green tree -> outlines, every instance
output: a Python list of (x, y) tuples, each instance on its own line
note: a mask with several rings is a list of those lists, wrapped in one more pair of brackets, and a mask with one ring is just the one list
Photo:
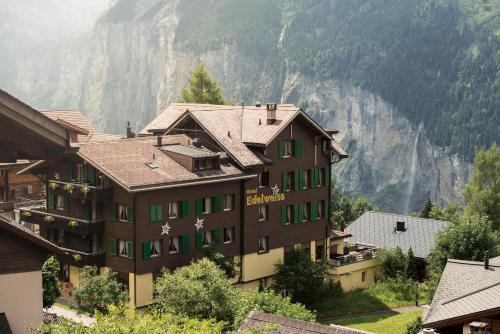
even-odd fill
[(373, 204), (368, 201), (365, 197), (359, 196), (352, 203), (352, 207), (351, 211), (352, 213), (351, 222), (355, 220), (368, 211), (378, 211), (378, 208)]
[(466, 206), (466, 214), (473, 215), (478, 215), (485, 216), (491, 222), (497, 230), (500, 229), (500, 148), (493, 144), (492, 148), (479, 150), (475, 156), (472, 175), (465, 187), (464, 195)]
[(109, 305), (115, 305), (124, 302), (128, 299), (128, 294), (122, 291), (123, 285), (116, 280), (116, 273), (110, 270), (100, 275), (97, 272), (97, 267), (85, 266), (80, 273), (80, 287), (76, 288), (74, 292), (74, 297), (79, 308), (86, 311), (94, 313), (95, 311), (106, 312)]
[(290, 298), (284, 298), (275, 294), (274, 292), (270, 291), (256, 292), (258, 291), (242, 291), (238, 300), (238, 306), (236, 310), (234, 325), (233, 328), (238, 328), (245, 319), (249, 312), (253, 310), (268, 313), (289, 317), (300, 320), (311, 321), (315, 321), (316, 316), (315, 316), (314, 312), (308, 310), (301, 304), (291, 302)]
[(332, 219), (332, 223), (334, 228), (339, 228), (340, 221), (343, 219), (348, 223), (352, 222), (352, 206), (351, 201), (347, 197), (342, 194), (341, 189), (334, 184), (332, 184), (331, 191), (331, 199)]
[(235, 305), (237, 298), (237, 293), (227, 278), (224, 272), (213, 262), (206, 258), (203, 258), (186, 266), (177, 268), (172, 274), (165, 270), (155, 284), (155, 290), (159, 301), (164, 308), (174, 313), (190, 317), (207, 318), (212, 318), (229, 322), (233, 320)]
[(407, 324), (405, 333), (408, 334), (419, 334), (422, 329), (423, 322), (421, 317), (420, 316), (415, 319), (411, 321)]
[(60, 264), (54, 256), (50, 256), (44, 263), (42, 267), (42, 276), (43, 298), (43, 308), (51, 307), (54, 303), (56, 299), (60, 296), (59, 281), (58, 277), (60, 269)]
[(432, 207), (429, 213), (429, 218), (431, 219), (448, 221), (453, 222), (458, 222), (461, 218), (461, 213), (462, 209), (460, 207), (457, 203), (450, 203), (447, 207), (443, 209), (437, 204), (432, 205)]
[(221, 253), (214, 247), (210, 246), (211, 247), (204, 248), (203, 252), (205, 257), (206, 257), (217, 265), (225, 273), (227, 278), (233, 278), (236, 274), (236, 265), (233, 257), (227, 256)]
[(224, 325), (224, 323), (209, 319), (201, 319), (189, 318), (165, 312), (161, 312), (153, 308), (143, 312), (137, 312), (122, 305), (115, 306), (110, 304), (106, 315), (98, 314), (96, 323), (88, 327), (69, 321), (64, 321), (59, 324), (44, 325), (44, 333), (57, 334), (84, 334), (105, 333), (118, 334), (123, 333), (140, 334), (144, 333), (159, 334), (175, 334), (179, 333), (183, 334), (206, 333), (222, 333)]
[(400, 247), (396, 247), (395, 249), (381, 249), (377, 251), (377, 258), (382, 262), (383, 272), (383, 277), (386, 279), (397, 278), (402, 277), (406, 277), (406, 272), (408, 264), (408, 259)]
[(276, 272), (274, 278), (274, 284), (273, 288), (278, 291), (285, 290), (291, 293), (291, 301), (302, 303), (306, 305), (311, 305), (318, 300), (324, 288), (324, 281), (326, 270), (325, 263), (312, 261), (311, 256), (307, 253), (300, 249), (294, 249), (285, 255), (284, 261), (276, 263)]
[(485, 252), (489, 251), (490, 256), (495, 257), (498, 252), (497, 248), (499, 240), (498, 234), (486, 220), (484, 217), (472, 217), (464, 216), (456, 222), (449, 225), (439, 233), (435, 245), (428, 258), (430, 269), (436, 273), (441, 273), (448, 259), (483, 261)]
[(407, 264), (406, 262), (405, 274), (406, 278), (416, 281), (418, 278), (418, 272), (416, 264), (414, 257), (414, 254), (412, 248), (410, 247), (406, 256)]
[(204, 65), (200, 62), (188, 80), (188, 84), (181, 90), (181, 97), (180, 102), (189, 103), (214, 104), (221, 105), (226, 104), (225, 100), (222, 95), (220, 86), (211, 76), (206, 69)]
[(430, 213), (432, 209), (433, 205), (432, 201), (428, 198), (424, 205), (424, 206), (420, 212), (419, 217), (424, 218), (430, 218)]

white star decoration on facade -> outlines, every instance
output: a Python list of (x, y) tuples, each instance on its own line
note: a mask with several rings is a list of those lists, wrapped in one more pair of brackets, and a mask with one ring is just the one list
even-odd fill
[(166, 224), (161, 226), (162, 230), (161, 235), (168, 235), (171, 228), (168, 222), (166, 222)]
[(201, 229), (203, 229), (203, 227), (204, 219), (196, 218), (197, 219), (195, 224), (194, 225), (197, 231)]
[(279, 193), (280, 189), (277, 184), (273, 187), (271, 187), (273, 195), (277, 195)]

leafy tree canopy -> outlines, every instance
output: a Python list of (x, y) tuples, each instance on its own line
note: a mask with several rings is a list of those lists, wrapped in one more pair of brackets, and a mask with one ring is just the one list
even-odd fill
[(331, 190), (331, 194), (332, 222), (336, 229), (338, 228), (341, 221), (344, 220), (348, 225), (358, 218), (363, 214), (368, 211), (378, 211), (378, 208), (364, 197), (360, 196), (352, 200), (348, 197), (342, 194), (342, 190), (334, 184), (332, 184)]
[(56, 258), (52, 256), (45, 261), (42, 267), (42, 275), (43, 297), (43, 308), (51, 307), (54, 303), (56, 299), (60, 296), (59, 281), (58, 276), (59, 278), (60, 265)]
[(110, 270), (99, 275), (96, 268), (91, 266), (85, 266), (80, 273), (80, 287), (76, 288), (74, 292), (74, 297), (79, 308), (86, 311), (93, 312), (98, 311), (103, 313), (107, 312), (109, 305), (115, 305), (124, 302), (128, 299), (128, 294), (122, 291), (123, 285), (116, 280), (116, 273)]
[(476, 155), (474, 161), (474, 167), (472, 175), (465, 187), (464, 194), (466, 205), (466, 214), (473, 215), (478, 215), (486, 217), (494, 226), (497, 230), (500, 229), (500, 148), (495, 144), (489, 149), (484, 149), (479, 151)]
[(203, 252), (206, 257), (213, 262), (222, 270), (223, 270), (227, 278), (231, 278), (235, 277), (236, 273), (236, 265), (233, 257), (227, 256), (221, 253), (214, 247), (210, 246), (211, 247), (204, 248)]
[(219, 85), (208, 72), (202, 62), (200, 62), (197, 67), (188, 80), (188, 84), (181, 91), (181, 97), (180, 102), (189, 103), (213, 104), (220, 105), (226, 104), (225, 100), (222, 95), (221, 89)]

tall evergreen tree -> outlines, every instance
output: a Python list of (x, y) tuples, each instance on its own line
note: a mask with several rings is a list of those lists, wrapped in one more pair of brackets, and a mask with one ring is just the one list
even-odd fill
[(407, 261), (405, 270), (405, 274), (407, 278), (411, 279), (416, 281), (418, 279), (418, 275), (416, 263), (414, 258), (414, 254), (412, 248), (410, 247), (407, 253)]
[(430, 218), (430, 213), (432, 209), (433, 204), (431, 200), (428, 198), (423, 208), (420, 213), (420, 217), (425, 218)]
[(200, 62), (188, 80), (188, 84), (181, 90), (181, 97), (180, 102), (189, 103), (214, 104), (221, 105), (226, 104), (224, 97), (222, 95), (221, 88), (215, 79), (209, 74), (204, 65)]
[(51, 307), (59, 296), (60, 296), (59, 281), (58, 277), (60, 268), (59, 267), (59, 263), (56, 258), (52, 256), (46, 260), (42, 267), (42, 276), (43, 298), (43, 308)]

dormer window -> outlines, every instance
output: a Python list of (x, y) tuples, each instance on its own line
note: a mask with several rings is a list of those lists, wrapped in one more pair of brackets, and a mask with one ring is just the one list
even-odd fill
[(170, 157), (189, 170), (194, 172), (208, 170), (218, 169), (220, 166), (220, 156), (218, 152), (213, 152), (203, 148), (174, 144), (176, 145), (170, 145), (162, 146), (160, 149)]

